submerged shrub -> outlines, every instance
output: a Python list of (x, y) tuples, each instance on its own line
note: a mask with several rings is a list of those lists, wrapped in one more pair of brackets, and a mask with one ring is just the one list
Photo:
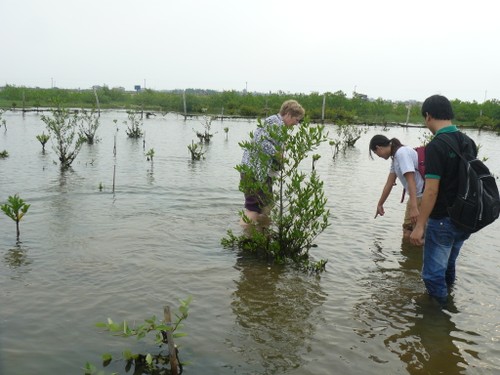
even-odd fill
[(128, 117), (128, 121), (123, 122), (127, 127), (126, 133), (129, 138), (140, 138), (143, 134), (142, 127), (143, 123), (141, 119), (139, 117), (138, 113), (130, 111), (127, 111)]
[[(273, 181), (272, 206), (269, 217), (270, 225), (262, 227), (250, 224), (244, 234), (237, 236), (230, 230), (222, 241), (223, 246), (237, 248), (279, 263), (293, 262), (306, 270), (322, 271), (327, 263), (324, 259), (314, 263), (310, 260), (309, 251), (314, 245), (314, 241), (319, 234), (329, 226), (329, 211), (326, 207), (327, 199), (324, 194), (323, 183), (314, 169), (307, 172), (301, 168), (301, 163), (323, 142), (328, 141), (323, 125), (311, 126), (307, 120), (291, 129), (286, 126), (269, 126), (268, 131), (270, 138), (277, 141), (276, 145), (286, 145), (278, 148), (279, 161), (275, 171), (276, 176)], [(240, 164), (235, 167), (245, 177), (241, 180), (240, 191), (259, 189), (269, 193), (266, 182), (259, 182), (258, 175), (267, 176), (267, 166), (275, 159), (264, 152), (258, 142), (253, 142), (253, 136), (251, 132), (249, 141), (239, 143), (242, 148), (248, 150), (256, 159), (252, 162), (253, 168)], [(243, 220), (249, 223), (243, 211), (239, 213)]]
[(96, 133), (100, 125), (99, 115), (94, 108), (89, 111), (82, 109), (78, 117), (80, 133), (86, 140), (87, 144), (92, 144), (97, 140)]
[(192, 141), (191, 145), (188, 145), (187, 147), (191, 155), (191, 159), (194, 160), (199, 160), (204, 159), (204, 156), (205, 152), (203, 149), (203, 145), (201, 144), (197, 144)]
[(85, 140), (81, 135), (78, 129), (78, 115), (75, 113), (71, 114), (67, 109), (58, 109), (52, 111), (52, 116), (41, 115), (42, 121), (46, 124), (48, 132), (54, 143), (53, 148), (60, 161), (61, 169), (69, 168), (77, 156)]

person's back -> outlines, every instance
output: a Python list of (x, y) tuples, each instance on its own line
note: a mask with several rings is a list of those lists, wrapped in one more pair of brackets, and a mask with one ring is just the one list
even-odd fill
[[(411, 242), (416, 245), (424, 244), (424, 254), (422, 275), (428, 294), (443, 304), (447, 303), (448, 289), (455, 281), (456, 272), (455, 264), (464, 241), (468, 239), (470, 234), (455, 226), (449, 217), (448, 210), (455, 200), (457, 191), (459, 187), (458, 171), (460, 158), (441, 137), (447, 137), (457, 142), (464, 143), (469, 152), (475, 157), (478, 152), (475, 143), (451, 123), (454, 117), (452, 106), (448, 99), (440, 95), (435, 95), (426, 99), (422, 105), (421, 112), (427, 127), (434, 135), (433, 140), (427, 145), (425, 155), (425, 187), (420, 210), (416, 225), (410, 237)], [(423, 240), (425, 231), (425, 244)]]
[(422, 176), (418, 173), (418, 157), (417, 153), (413, 147), (402, 145), (395, 153), (392, 162), (390, 170), (394, 172), (399, 180), (403, 186), (405, 190), (408, 190), (408, 182), (404, 175), (408, 172), (415, 172), (414, 176), (416, 184), (416, 191), (417, 197), (421, 197), (423, 192), (424, 186), (424, 180)]
[(426, 178), (433, 178), (439, 176), (439, 192), (433, 209), (430, 215), (431, 218), (438, 219), (449, 216), (448, 211), (448, 207), (452, 206), (459, 188), (459, 168), (460, 158), (451, 147), (449, 144), (442, 140), (443, 135), (451, 140), (459, 150), (465, 150), (466, 154), (471, 158), (477, 157), (477, 148), (475, 142), (465, 134), (461, 132), (455, 127), (449, 127), (437, 132), (432, 141), (427, 145), (426, 154)]

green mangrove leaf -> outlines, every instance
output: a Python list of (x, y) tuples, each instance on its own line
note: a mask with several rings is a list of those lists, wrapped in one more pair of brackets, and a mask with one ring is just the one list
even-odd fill
[(91, 375), (95, 373), (96, 369), (96, 367), (92, 364), (88, 362), (87, 361), (83, 369), (85, 374), (86, 375)]
[(122, 354), (124, 359), (128, 361), (132, 359), (133, 359), (134, 356), (133, 355), (131, 351), (127, 349), (128, 350), (124, 350)]
[(172, 326), (164, 324), (159, 324), (161, 325), (156, 326), (156, 330), (166, 331), (170, 331), (172, 330)]

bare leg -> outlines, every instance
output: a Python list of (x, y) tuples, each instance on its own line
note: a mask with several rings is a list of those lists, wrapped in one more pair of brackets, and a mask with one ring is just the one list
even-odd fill
[(252, 211), (245, 209), (244, 212), (244, 216), (249, 219), (251, 223), (246, 223), (243, 217), (240, 220), (240, 225), (248, 225), (252, 223), (257, 223), (259, 218), (260, 214), (254, 211)]
[(407, 229), (403, 229), (403, 240), (408, 241), (409, 243), (410, 239), (410, 236), (412, 232), (412, 231)]
[(259, 213), (245, 209), (244, 212), (244, 216), (246, 216), (250, 221), (250, 223), (245, 222), (242, 217), (240, 220), (240, 225), (244, 226), (253, 225), (262, 226), (264, 227), (269, 225), (270, 223), (270, 219), (268, 215), (270, 212), (270, 208), (266, 207), (262, 210), (262, 213)]

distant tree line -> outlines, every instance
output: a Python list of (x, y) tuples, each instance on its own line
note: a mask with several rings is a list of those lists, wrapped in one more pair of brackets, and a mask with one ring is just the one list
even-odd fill
[[(65, 89), (53, 88), (49, 89), (8, 86), (0, 88), (0, 108), (15, 110), (37, 110), (44, 108), (64, 107), (69, 108), (93, 108), (98, 102), (101, 109), (117, 109), (155, 111), (163, 113), (174, 112), (195, 115), (206, 114), (255, 118), (278, 112), (281, 104), (285, 99), (296, 99), (307, 109), (307, 114), (312, 121), (322, 121), (341, 124), (365, 124), (406, 123), (422, 123), (419, 102), (396, 102), (379, 98), (375, 100), (368, 99), (366, 95), (355, 93), (350, 99), (343, 91), (305, 94), (292, 94), (283, 92), (271, 93), (252, 93), (236, 91), (222, 91), (189, 89), (185, 90), (157, 91), (149, 89), (133, 92), (118, 88), (103, 86), (88, 90)], [(482, 103), (461, 101), (455, 98), (452, 102), (455, 111), (457, 124), (489, 129), (500, 130), (500, 101), (495, 98)]]

